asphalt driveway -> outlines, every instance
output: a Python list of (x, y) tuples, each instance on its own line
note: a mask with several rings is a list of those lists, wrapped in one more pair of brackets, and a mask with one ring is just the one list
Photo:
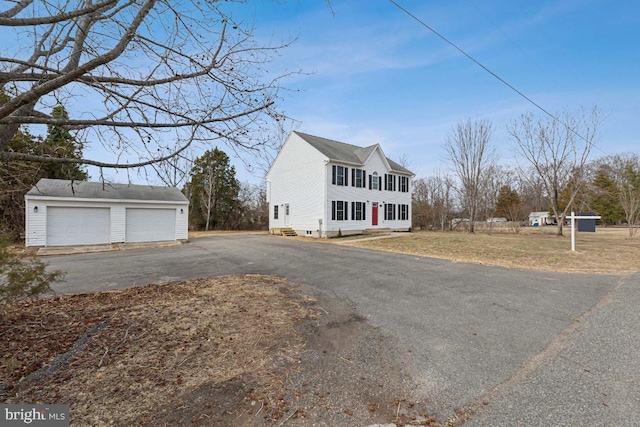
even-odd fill
[(570, 426), (595, 425), (637, 426), (640, 420), (640, 313), (640, 275), (629, 277), (560, 274), (482, 266), (262, 235), (227, 235), (194, 239), (190, 244), (161, 248), (49, 257), (45, 259), (52, 267), (67, 270), (66, 283), (56, 286), (58, 292), (77, 293), (153, 283), (163, 283), (200, 277), (247, 273), (274, 274), (311, 286), (315, 290), (347, 301), (385, 334), (397, 337), (400, 347), (413, 355), (412, 371), (418, 386), (412, 398), (425, 401), (430, 412), (441, 420), (461, 414), (467, 425), (479, 426), (510, 425)]

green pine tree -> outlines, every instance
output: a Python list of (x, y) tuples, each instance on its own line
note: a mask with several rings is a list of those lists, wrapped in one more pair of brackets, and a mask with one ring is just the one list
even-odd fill
[(191, 179), (185, 191), (190, 198), (192, 215), (191, 220), (193, 224), (206, 230), (215, 229), (224, 229), (229, 227), (229, 221), (231, 217), (239, 208), (238, 196), (240, 188), (239, 183), (235, 176), (235, 169), (230, 163), (229, 157), (223, 151), (216, 149), (207, 151), (200, 157), (195, 160), (191, 175)]

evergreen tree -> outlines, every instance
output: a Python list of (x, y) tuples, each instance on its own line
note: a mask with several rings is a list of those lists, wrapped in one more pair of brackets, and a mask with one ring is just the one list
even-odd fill
[(517, 191), (512, 189), (509, 185), (505, 185), (500, 188), (496, 204), (496, 216), (506, 217), (510, 221), (518, 221), (522, 220), (522, 214), (521, 201)]
[(235, 168), (230, 165), (229, 157), (223, 151), (216, 149), (207, 151), (200, 157), (195, 160), (191, 175), (191, 179), (185, 192), (190, 198), (192, 216), (191, 223), (207, 230), (214, 229), (224, 229), (229, 227), (231, 217), (239, 208), (238, 196), (240, 188), (239, 183), (235, 176)]
[[(16, 160), (1, 160), (0, 165), (0, 232), (10, 234), (16, 239), (25, 229), (24, 195), (42, 178), (82, 180), (87, 179), (87, 173), (76, 164), (41, 163)], [(45, 155), (49, 157), (81, 158), (82, 152), (82, 145), (76, 142), (66, 129), (55, 126), (49, 126), (46, 138), (31, 135), (26, 129), (19, 130), (10, 141), (7, 150), (12, 152), (35, 155)], [(52, 117), (63, 117), (67, 114), (62, 106), (56, 106), (52, 112)], [(0, 92), (0, 106), (11, 99), (4, 93)]]
[(602, 165), (598, 170), (593, 182), (591, 198), (591, 206), (596, 213), (601, 216), (604, 223), (616, 223), (624, 219), (624, 211), (618, 200), (617, 193), (618, 192), (616, 182), (611, 176), (610, 169), (607, 165)]
[[(59, 158), (73, 158), (78, 159), (82, 158), (83, 144), (75, 140), (68, 130), (62, 127), (53, 125), (47, 125), (47, 135), (42, 147), (42, 154), (52, 157)], [(43, 163), (44, 177), (54, 179), (85, 180), (89, 177), (87, 173), (79, 164), (70, 163)], [(63, 106), (59, 105), (53, 108), (51, 116), (56, 119), (68, 119), (68, 114)]]

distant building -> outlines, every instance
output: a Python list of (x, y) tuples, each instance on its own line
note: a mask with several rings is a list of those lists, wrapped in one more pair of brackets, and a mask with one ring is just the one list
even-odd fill
[(491, 218), (488, 218), (487, 221), (489, 223), (506, 223), (508, 222), (507, 218), (503, 217), (495, 217)]
[(541, 212), (531, 212), (529, 215), (529, 224), (532, 226), (537, 226), (552, 225), (556, 224), (556, 220), (553, 216), (549, 216), (549, 211), (543, 211)]

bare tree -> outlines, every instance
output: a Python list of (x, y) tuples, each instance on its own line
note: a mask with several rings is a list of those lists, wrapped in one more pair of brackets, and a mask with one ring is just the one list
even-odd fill
[(633, 237), (636, 233), (640, 224), (640, 157), (635, 154), (619, 154), (611, 157), (610, 162), (612, 169), (612, 174), (616, 187), (617, 199), (624, 212), (626, 221), (628, 226), (629, 236)]
[(405, 168), (410, 170), (412, 166), (411, 158), (410, 155), (405, 152), (401, 153), (396, 161), (399, 165)]
[(189, 180), (194, 161), (194, 156), (191, 149), (187, 149), (175, 156), (164, 161), (155, 163), (151, 165), (157, 177), (162, 183), (164, 185), (172, 187), (183, 188)]
[[(0, 91), (9, 95), (9, 100), (0, 106), (0, 159), (83, 164), (101, 167), (126, 168), (145, 166), (175, 157), (193, 144), (226, 142), (234, 149), (255, 149), (274, 141), (256, 140), (254, 135), (284, 117), (274, 107), (281, 81), (287, 74), (269, 75), (265, 65), (288, 43), (262, 46), (253, 38), (252, 29), (233, 19), (229, 2), (188, 0), (181, 2), (166, 0), (23, 0), (6, 2), (0, 8), (0, 26), (4, 37), (17, 38), (18, 43), (5, 45), (0, 61)], [(98, 142), (112, 152), (115, 160), (55, 158), (7, 150), (10, 141), (22, 125), (51, 125), (65, 128), (87, 147)], [(77, 106), (82, 104), (83, 108), (69, 108), (70, 118), (56, 118), (44, 113), (56, 105)]]
[(544, 194), (557, 221), (557, 234), (562, 236), (563, 220), (580, 190), (588, 158), (595, 143), (598, 128), (602, 120), (602, 115), (595, 106), (590, 112), (583, 110), (576, 114), (566, 110), (553, 117), (536, 117), (529, 113), (522, 115), (520, 119), (507, 126), (507, 130), (516, 142), (517, 150), (533, 168), (534, 172), (544, 189)]
[(474, 223), (477, 217), (483, 195), (482, 190), (496, 161), (496, 153), (489, 143), (492, 132), (492, 125), (487, 119), (467, 119), (459, 123), (448, 136), (444, 144), (445, 158), (449, 163), (459, 181), (460, 185), (458, 189), (463, 205), (469, 217), (470, 223), (469, 232), (474, 232)]

